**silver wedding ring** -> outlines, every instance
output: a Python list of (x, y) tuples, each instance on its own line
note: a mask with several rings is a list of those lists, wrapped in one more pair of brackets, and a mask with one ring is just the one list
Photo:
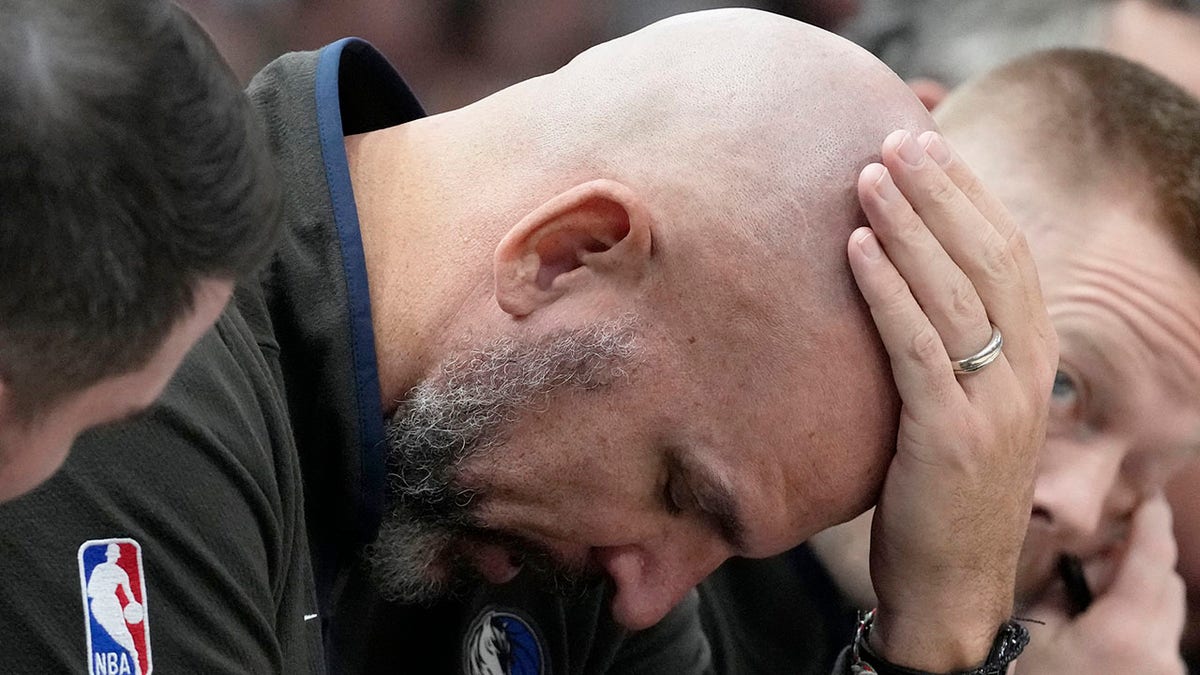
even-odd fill
[(976, 372), (996, 360), (1001, 353), (1003, 342), (1001, 333), (997, 326), (991, 323), (992, 333), (990, 340), (979, 352), (966, 358), (957, 360), (951, 359), (953, 370), (956, 375)]

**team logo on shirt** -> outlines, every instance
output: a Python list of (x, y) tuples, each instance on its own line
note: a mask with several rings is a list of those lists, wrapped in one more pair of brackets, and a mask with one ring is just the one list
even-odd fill
[(87, 641), (89, 675), (150, 675), (152, 670), (150, 648), (149, 619), (140, 545), (132, 539), (118, 538), (86, 541), (78, 550), (78, 559)]
[(464, 641), (464, 672), (468, 675), (545, 675), (544, 656), (539, 638), (531, 622), (511, 611), (489, 608), (481, 612), (470, 625)]

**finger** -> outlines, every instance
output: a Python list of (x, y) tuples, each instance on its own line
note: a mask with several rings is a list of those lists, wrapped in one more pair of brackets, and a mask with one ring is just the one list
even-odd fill
[(1129, 529), (1128, 551), (1125, 557), (1136, 556), (1152, 560), (1165, 567), (1174, 568), (1177, 558), (1177, 548), (1173, 530), (1173, 520), (1169, 503), (1160, 492), (1142, 502), (1135, 511)]
[(954, 402), (962, 402), (963, 392), (956, 382), (941, 339), (911, 293), (906, 283), (882, 249), (870, 228), (859, 228), (853, 232), (848, 243), (848, 258), (857, 284), (870, 309), (872, 316), (888, 354), (897, 388), (905, 405), (918, 415), (936, 415)]
[(1131, 525), (1127, 547), (1106, 598), (1113, 598), (1115, 602), (1127, 602), (1145, 594), (1146, 590), (1167, 574), (1173, 573), (1177, 556), (1177, 549), (1172, 528), (1172, 521), (1170, 509), (1165, 499), (1160, 495), (1145, 501), (1135, 512)]
[(1003, 203), (990, 191), (939, 133), (931, 131), (921, 133), (917, 141), (931, 159), (940, 167), (991, 226), (1006, 240), (1021, 235), (1019, 228)]
[(873, 231), (943, 342), (947, 352), (953, 358), (965, 358), (979, 351), (991, 338), (991, 327), (983, 304), (970, 280), (954, 262), (904, 198), (894, 183), (886, 168), (878, 164), (871, 164), (861, 172), (858, 184), (859, 198)]
[(1171, 569), (1157, 570), (1154, 574), (1138, 575), (1138, 593), (1130, 594), (1122, 591), (1103, 596), (1086, 612), (1075, 619), (1080, 631), (1092, 634), (1106, 634), (1127, 631), (1134, 625), (1144, 635), (1146, 640), (1160, 643), (1169, 649), (1177, 646), (1186, 620), (1186, 587), (1180, 576)]
[[(1038, 272), (1025, 236), (1005, 206), (982, 182), (944, 138), (940, 133), (928, 131), (921, 134), (918, 140), (927, 153), (965, 195), (980, 213), (1007, 242), (1029, 292), (1028, 298), (1038, 309), (1042, 304), (1042, 295)], [(1045, 331), (1044, 338), (1053, 339), (1051, 324), (1046, 316), (1036, 327), (1040, 331)]]
[(1107, 593), (1119, 569), (1122, 554), (1118, 552), (1106, 552), (1094, 556), (1084, 561), (1084, 576), (1088, 586), (1094, 597)]
[(896, 184), (916, 212), (953, 260), (972, 282), (991, 319), (1004, 332), (1009, 360), (1016, 364), (1032, 361), (1041, 354), (1028, 334), (1031, 321), (1029, 291), (1005, 239), (983, 216), (966, 196), (924, 151), (913, 134), (901, 130), (890, 135), (883, 144), (882, 158)]

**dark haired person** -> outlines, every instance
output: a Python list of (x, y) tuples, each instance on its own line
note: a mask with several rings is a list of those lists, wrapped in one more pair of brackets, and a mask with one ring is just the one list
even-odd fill
[(0, 4), (0, 294), (0, 502), (32, 489), (60, 466), (80, 431), (132, 415), (153, 402), (192, 345), (210, 328), (230, 297), (235, 281), (263, 263), (277, 235), (278, 191), (260, 127), (233, 77), (198, 26), (173, 5), (155, 0), (3, 0)]
[[(1030, 242), (1060, 346), (1060, 361), (1049, 405), (1049, 425), (1036, 476), (1031, 518), (1018, 569), (1018, 614), (1043, 622), (1029, 624), (1030, 643), (1015, 673), (1099, 672), (1152, 674), (1185, 672), (1179, 653), (1184, 614), (1184, 587), (1174, 569), (1176, 554), (1169, 512), (1161, 493), (1168, 479), (1196, 457), (1200, 435), (1200, 102), (1161, 76), (1115, 55), (1085, 50), (1053, 50), (1018, 59), (965, 84), (934, 111), (941, 130), (1010, 208)], [(703, 615), (724, 673), (825, 672), (853, 627), (853, 607), (873, 607), (869, 561), (870, 515), (817, 535), (807, 546), (772, 559), (730, 561), (701, 585)], [(1062, 566), (1063, 555), (1079, 559), (1094, 601), (1086, 608), (1071, 566)], [(787, 631), (788, 621), (801, 623), (803, 630)]]
[[(175, 672), (691, 673), (710, 666), (692, 588), (731, 554), (772, 555), (862, 511), (880, 494), (892, 519), (878, 534), (901, 550), (880, 572), (881, 607), (870, 648), (897, 664), (947, 671), (981, 664), (1008, 627), (1016, 561), (1056, 351), (1029, 254), (1007, 214), (932, 130), (926, 110), (899, 79), (866, 52), (829, 33), (767, 13), (730, 10), (680, 16), (586, 51), (563, 68), (449, 113), (426, 118), (398, 75), (369, 44), (352, 39), (277, 60), (249, 86), (285, 182), (285, 239), (261, 282), (242, 284), (221, 323), (198, 344), (149, 416), (90, 436), (43, 491), (0, 509), (0, 540), (23, 542), (0, 559), (0, 602), (0, 643), (23, 645), (6, 658), (20, 672), (57, 672), (130, 662), (135, 656), (108, 637), (80, 589), (105, 563), (108, 544), (117, 544), (138, 607), (125, 619), (142, 660)], [(987, 535), (942, 540), (943, 520), (987, 523)]]

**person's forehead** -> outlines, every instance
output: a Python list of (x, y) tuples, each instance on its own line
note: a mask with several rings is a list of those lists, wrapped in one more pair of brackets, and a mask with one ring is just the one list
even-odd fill
[(1103, 365), (1099, 372), (1115, 391), (1143, 399), (1161, 394), (1177, 397), (1182, 402), (1200, 408), (1200, 272), (1175, 248), (1166, 232), (1152, 225), (1115, 219), (1094, 229), (1096, 236), (1073, 249), (1043, 262), (1043, 283), (1048, 309), (1060, 339), (1061, 358), (1068, 367), (1074, 360), (1085, 360)]
[[(1131, 209), (1104, 209), (1083, 214), (1075, 223), (1063, 223), (1062, 231), (1047, 247), (1049, 251), (1038, 256), (1044, 294), (1052, 314), (1073, 303), (1102, 302), (1113, 312), (1122, 314), (1135, 330), (1146, 321), (1160, 326), (1181, 343), (1189, 343), (1200, 331), (1200, 263), (1186, 258), (1163, 225)], [(1035, 238), (1033, 242), (1036, 251), (1039, 241)]]

